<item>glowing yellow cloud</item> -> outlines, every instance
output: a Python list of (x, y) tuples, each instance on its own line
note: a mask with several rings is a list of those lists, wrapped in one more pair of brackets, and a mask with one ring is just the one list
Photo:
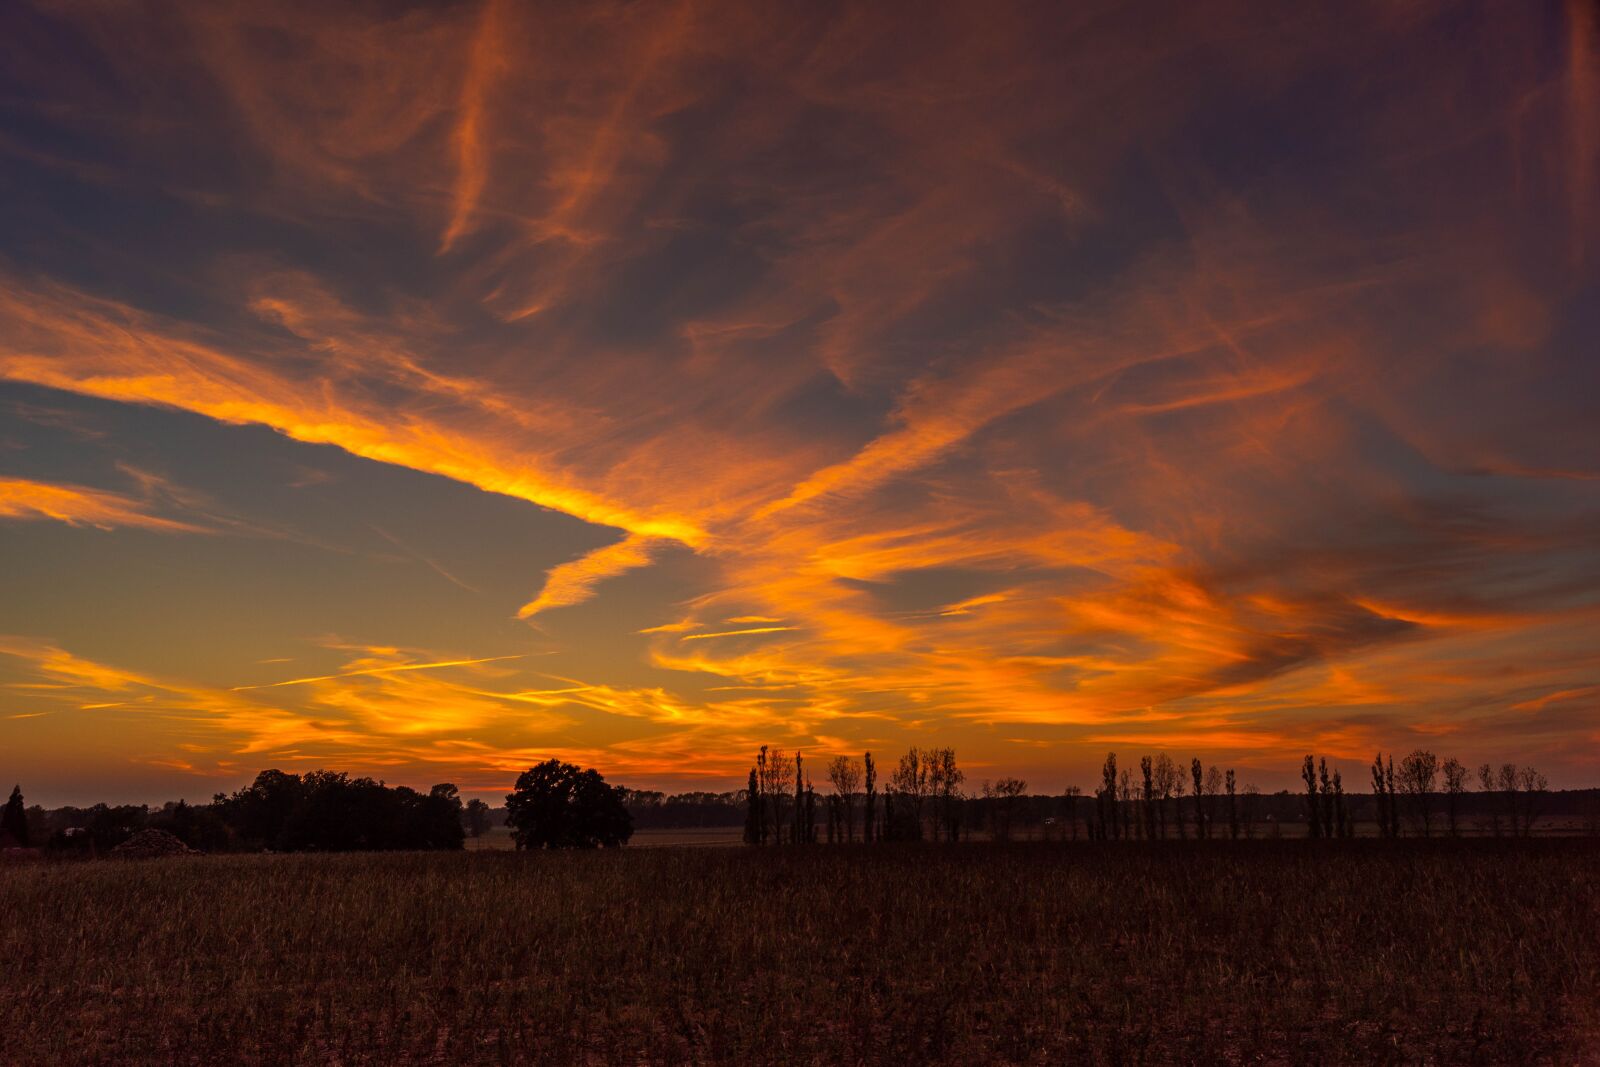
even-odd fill
[(597, 583), (650, 564), (652, 557), (652, 538), (630, 535), (621, 541), (595, 550), (578, 559), (554, 567), (547, 575), (544, 587), (536, 598), (523, 606), (518, 613), (518, 618), (528, 618), (550, 609), (574, 605), (588, 599)]

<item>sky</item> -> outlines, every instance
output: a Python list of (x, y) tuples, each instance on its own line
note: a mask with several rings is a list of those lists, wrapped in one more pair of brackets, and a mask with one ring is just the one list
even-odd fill
[(1104, 753), (1196, 755), (1268, 790), (1291, 785), (1303, 752), (1325, 754), (1357, 782), (1376, 749), (1536, 764), (1558, 788), (1600, 781), (1600, 25), (1589, 2), (856, 4), (640, 3), (149, 3), (20, 0), (0, 6), (0, 778), (42, 803), (210, 797), (266, 769), (337, 769), (494, 797), (531, 763), (554, 755), (638, 788), (736, 789), (761, 743), (828, 756), (953, 745), (970, 781), (1015, 774), (1040, 791), (1094, 783)]

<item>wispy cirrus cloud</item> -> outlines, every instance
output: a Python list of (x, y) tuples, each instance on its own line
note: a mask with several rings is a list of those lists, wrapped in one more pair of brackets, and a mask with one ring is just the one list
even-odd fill
[[(764, 731), (809, 744), (899, 744), (942, 732), (986, 760), (1023, 749), (1086, 761), (1105, 744), (1181, 745), (1262, 762), (1313, 742), (1341, 752), (1441, 735), (1482, 747), (1520, 743), (1506, 706), (1563, 714), (1593, 690), (1593, 665), (1579, 654), (1596, 599), (1592, 319), (1596, 225), (1595, 24), (1585, 6), (1460, 14), (1444, 4), (1175, 7), (1157, 24), (1109, 3), (1068, 11), (933, 4), (911, 29), (887, 11), (794, 10), (775, 20), (726, 4), (535, 8), (492, 1), (396, 14), (216, 4), (151, 23), (107, 5), (53, 13), (140, 103), (139, 123), (83, 125), (81, 114), (131, 115), (80, 63), (18, 56), (19, 77), (37, 84), (38, 120), (71, 130), (92, 160), (32, 151), (26, 166), (203, 206), (163, 285), (55, 265), (9, 275), (0, 296), (0, 378), (106, 400), (195, 413), (456, 481), (593, 524), (600, 547), (515, 582), (520, 610), (563, 655), (614, 657), (556, 687), (480, 688), (429, 671), (371, 651), (280, 692), (310, 722), (337, 711), (336, 753), (430, 759), (397, 741), (518, 708), (554, 716), (538, 743), (637, 773), (666, 774), (676, 761), (723, 770)], [(135, 499), (81, 499), (74, 521), (119, 526), (175, 520)], [(431, 739), (462, 760), (504, 761), (465, 733)], [(1527, 745), (1559, 762), (1565, 720)], [(139, 236), (111, 229), (93, 240), (131, 257)], [(179, 172), (165, 158), (179, 139), (198, 163)], [(533, 750), (508, 730), (506, 760)], [(406, 549), (445, 578), (462, 571)]]
[(197, 534), (211, 532), (205, 527), (155, 514), (149, 501), (110, 491), (69, 484), (55, 484), (25, 479), (0, 477), (0, 520), (49, 520), (77, 526), (90, 526), (101, 529), (134, 528), (160, 532)]

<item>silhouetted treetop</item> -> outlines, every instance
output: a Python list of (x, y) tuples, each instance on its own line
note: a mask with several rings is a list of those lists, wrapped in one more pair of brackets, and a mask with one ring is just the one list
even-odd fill
[(507, 820), (519, 849), (618, 847), (633, 835), (632, 819), (623, 802), (624, 788), (609, 786), (597, 771), (550, 759), (531, 768), (518, 777), (514, 792), (507, 795)]

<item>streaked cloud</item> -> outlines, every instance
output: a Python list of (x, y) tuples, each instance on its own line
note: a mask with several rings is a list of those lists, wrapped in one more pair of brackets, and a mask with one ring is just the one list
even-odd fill
[(0, 519), (23, 520), (48, 520), (109, 530), (120, 528), (136, 528), (169, 533), (208, 533), (203, 527), (150, 513), (151, 505), (146, 501), (109, 491), (68, 484), (51, 484), (23, 479), (0, 477)]
[[(911, 24), (886, 9), (794, 8), (775, 18), (727, 4), (533, 6), (490, 0), (391, 13), (218, 3), (152, 20), (113, 5), (29, 5), (9, 23), (21, 122), (0, 148), (19, 191), (0, 281), (0, 379), (34, 389), (29, 425), (109, 450), (119, 443), (73, 404), (127, 405), (161, 418), (276, 431), (302, 452), (256, 489), (267, 514), (236, 520), (131, 463), (117, 493), (41, 465), (0, 484), (0, 517), (172, 532), (288, 530), (377, 480), (313, 445), (436, 478), (407, 483), (404, 510), (437, 523), (431, 542), (376, 518), (351, 523), (421, 567), (356, 592), (371, 642), (316, 643), (287, 680), (233, 687), (325, 624), (313, 617), (180, 682), (167, 671), (96, 675), (68, 637), (20, 656), (30, 686), (86, 684), (78, 702), (192, 715), (143, 754), (196, 768), (290, 756), (495, 777), (536, 754), (569, 754), (628, 776), (735, 781), (745, 751), (764, 741), (831, 751), (949, 739), (974, 761), (1075, 778), (1111, 745), (1185, 748), (1267, 769), (1310, 746), (1349, 756), (1426, 741), (1585, 773), (1600, 584), (1600, 435), (1596, 435), (1597, 27), (1587, 5), (1172, 5), (1159, 20), (1106, 2), (1068, 9), (932, 4)], [(451, 527), (444, 480), (577, 520), (575, 539), (545, 546), (473, 517)], [(312, 583), (246, 537), (207, 541), (232, 560)], [(137, 219), (159, 208), (182, 220), (156, 251)], [(423, 609), (420, 594), (449, 584), (472, 597)], [(187, 729), (206, 750), (175, 755)]]
[(631, 534), (621, 541), (594, 551), (576, 560), (555, 567), (547, 574), (544, 587), (536, 597), (518, 611), (518, 618), (528, 618), (553, 608), (564, 607), (583, 602), (592, 596), (596, 584), (650, 564), (652, 539)]

